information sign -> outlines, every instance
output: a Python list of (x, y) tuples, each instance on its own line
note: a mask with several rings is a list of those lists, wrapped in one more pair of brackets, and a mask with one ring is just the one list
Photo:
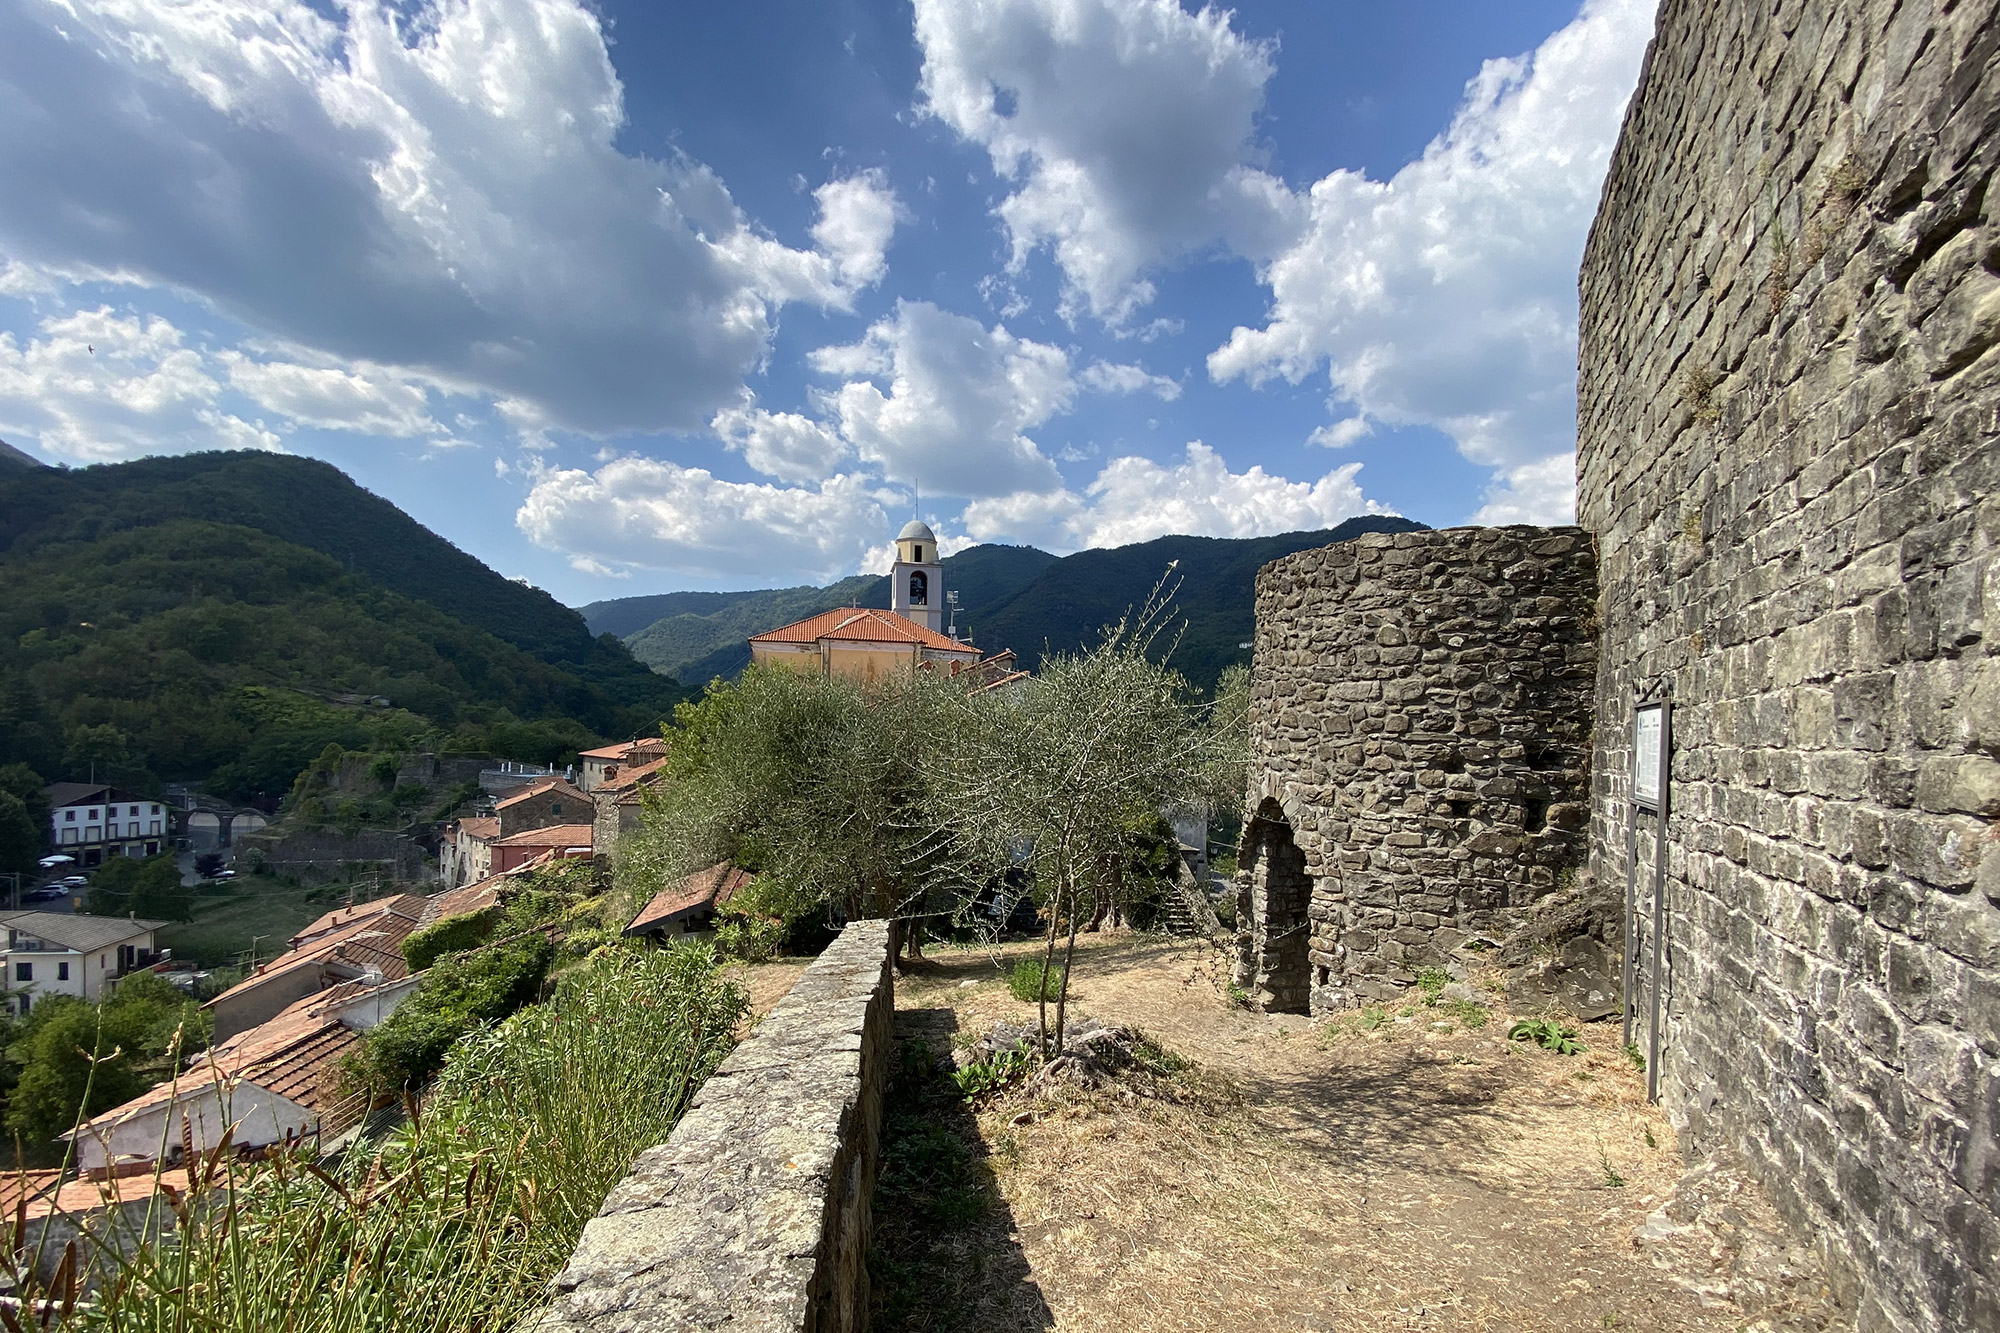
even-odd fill
[(1634, 802), (1644, 808), (1655, 811), (1660, 809), (1664, 770), (1662, 708), (1659, 703), (1639, 706), (1635, 712), (1632, 789)]

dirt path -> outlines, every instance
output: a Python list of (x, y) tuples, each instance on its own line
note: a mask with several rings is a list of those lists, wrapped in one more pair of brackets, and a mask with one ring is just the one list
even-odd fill
[[(1569, 1057), (1504, 1039), (1508, 1019), (1414, 1005), (1317, 1022), (1232, 1008), (1221, 995), (1206, 946), (1117, 933), (1084, 945), (1072, 989), (1072, 1011), (1137, 1028), (1196, 1065), (1177, 1101), (1069, 1091), (1037, 1097), (1015, 1089), (964, 1117), (993, 1205), (961, 1235), (917, 1240), (956, 1248), (930, 1278), (974, 1268), (990, 1282), (947, 1281), (956, 1293), (879, 1323), (930, 1328), (1456, 1330), (1711, 1330), (1820, 1328), (1817, 1314), (1739, 1305), (1720, 1248), (1676, 1269), (1658, 1269), (1633, 1238), (1683, 1173), (1666, 1118), (1644, 1102), (1642, 1080), (1603, 1024), (1584, 1032), (1587, 1053)], [(1031, 1020), (1035, 1009), (1010, 997), (1003, 973), (1028, 946), (1000, 952), (939, 952), (928, 970), (899, 982), (899, 1030), (906, 1041), (965, 1045), (1001, 1020)]]

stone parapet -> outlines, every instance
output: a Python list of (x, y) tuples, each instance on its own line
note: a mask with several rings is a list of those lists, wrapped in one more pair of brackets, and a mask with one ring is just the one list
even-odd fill
[(894, 1012), (889, 923), (867, 920), (850, 924), (704, 1085), (667, 1143), (642, 1153), (590, 1223), (556, 1286), (556, 1301), (538, 1326), (542, 1333), (646, 1333), (726, 1327), (738, 1333), (846, 1333), (866, 1327), (868, 1290), (865, 1260)]

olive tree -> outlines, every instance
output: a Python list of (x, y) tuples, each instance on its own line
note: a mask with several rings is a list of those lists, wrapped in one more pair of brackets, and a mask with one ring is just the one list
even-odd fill
[(1039, 676), (1002, 691), (968, 694), (934, 715), (950, 735), (928, 748), (927, 790), (936, 822), (956, 843), (956, 861), (997, 873), (1009, 862), (1028, 864), (1049, 919), (1043, 947), (1043, 976), (1064, 951), (1053, 1024), (1045, 988), (1039, 1010), (1042, 1051), (1062, 1052), (1071, 964), (1081, 924), (1119, 891), (1132, 835), (1172, 805), (1210, 800), (1219, 776), (1216, 734), (1187, 681), (1161, 663), (1171, 645), (1163, 643), (1170, 593), (1158, 588), (1145, 607), (1103, 631), (1095, 645), (1080, 653), (1045, 657)]
[(734, 683), (713, 683), (700, 701), (681, 705), (664, 737), (670, 750), (663, 780), (645, 792), (643, 824), (617, 846), (615, 877), (622, 894), (637, 904), (667, 882), (724, 860), (756, 872), (758, 904), (789, 919), (828, 905), (852, 917), (896, 917), (912, 909), (938, 877), (935, 863), (950, 845), (928, 816), (931, 806), (924, 799), (925, 749), (949, 733), (929, 719), (943, 700), (964, 692), (927, 672), (866, 686), (839, 678), (770, 667), (753, 667)]

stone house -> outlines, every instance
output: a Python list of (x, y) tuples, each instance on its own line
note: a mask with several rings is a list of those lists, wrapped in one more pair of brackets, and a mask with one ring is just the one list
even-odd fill
[(580, 752), (581, 769), (579, 787), (587, 794), (603, 783), (638, 765), (651, 763), (666, 758), (666, 745), (660, 737), (644, 738)]
[(643, 792), (664, 779), (665, 758), (661, 757), (624, 770), (612, 778), (597, 785), (590, 793), (594, 809), (592, 846), (598, 856), (611, 856), (622, 836), (638, 827), (643, 813)]

